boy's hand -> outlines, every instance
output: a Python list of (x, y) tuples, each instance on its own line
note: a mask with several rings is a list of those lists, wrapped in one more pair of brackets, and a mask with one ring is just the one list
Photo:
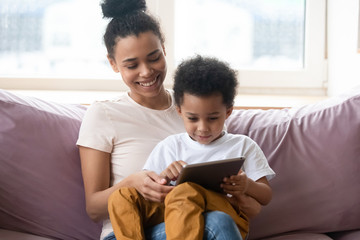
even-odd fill
[(249, 184), (249, 180), (245, 173), (241, 170), (240, 170), (238, 174), (239, 175), (235, 175), (228, 177), (224, 178), (223, 181), (225, 183), (221, 184), (221, 186), (223, 189), (225, 193), (230, 194), (235, 197), (239, 197), (247, 192), (247, 191)]
[(172, 163), (162, 172), (161, 172), (160, 176), (165, 178), (168, 182), (168, 183), (171, 181), (175, 181), (179, 175), (180, 171), (182, 170), (183, 166), (187, 164), (187, 163), (181, 160), (179, 160)]

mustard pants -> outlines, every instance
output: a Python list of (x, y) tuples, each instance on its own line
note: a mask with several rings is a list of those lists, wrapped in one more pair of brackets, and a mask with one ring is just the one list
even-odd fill
[(229, 202), (224, 195), (208, 190), (194, 183), (183, 183), (172, 190), (165, 199), (164, 203), (151, 202), (146, 200), (137, 192), (135, 188), (121, 188), (110, 195), (108, 203), (108, 209), (110, 218), (114, 231), (117, 240), (134, 239), (145, 239), (144, 229), (158, 224), (165, 221), (165, 230), (167, 239), (190, 240), (202, 240), (204, 231), (204, 219), (202, 214), (207, 211), (221, 211), (230, 215), (237, 225), (244, 240), (249, 230), (248, 218), (242, 213), (238, 214)]

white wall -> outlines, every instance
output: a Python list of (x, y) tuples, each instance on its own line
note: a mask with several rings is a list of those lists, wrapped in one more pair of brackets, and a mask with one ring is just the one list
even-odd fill
[(337, 95), (357, 85), (360, 85), (360, 53), (357, 52), (358, 31), (359, 17), (359, 0), (348, 0), (344, 1), (334, 0), (328, 0), (328, 78), (328, 92), (329, 96)]

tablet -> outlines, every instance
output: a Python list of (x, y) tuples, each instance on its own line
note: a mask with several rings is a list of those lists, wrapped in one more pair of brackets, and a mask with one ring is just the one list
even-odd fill
[(222, 182), (224, 177), (228, 177), (232, 175), (237, 175), (243, 164), (245, 160), (245, 157), (239, 157), (237, 158), (227, 159), (208, 162), (203, 163), (191, 164), (185, 165), (181, 171), (175, 185), (180, 184), (184, 182), (193, 182), (198, 184), (208, 189), (219, 192), (224, 192), (220, 186)]

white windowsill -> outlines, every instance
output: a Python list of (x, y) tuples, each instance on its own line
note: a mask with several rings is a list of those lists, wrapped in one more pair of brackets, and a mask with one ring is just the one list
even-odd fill
[(261, 109), (286, 108), (297, 107), (321, 101), (326, 99), (326, 96), (300, 96), (278, 95), (238, 95), (235, 100), (235, 109)]

